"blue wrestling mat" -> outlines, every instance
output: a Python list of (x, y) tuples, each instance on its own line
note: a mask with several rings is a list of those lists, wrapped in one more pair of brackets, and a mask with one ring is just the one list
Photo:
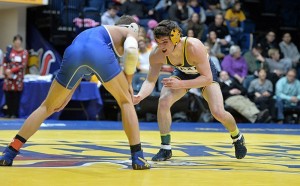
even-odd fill
[[(53, 120), (46, 120), (41, 126), (41, 130), (123, 130), (122, 123), (118, 121), (83, 121), (79, 120), (75, 121)], [(251, 133), (274, 134), (287, 134), (300, 135), (300, 124), (259, 124), (261, 123), (249, 124), (243, 123), (238, 125), (240, 130), (245, 133)], [(203, 132), (227, 132), (223, 125), (219, 123), (207, 123), (185, 122), (178, 123), (172, 123), (172, 131), (180, 131)], [(18, 119), (16, 120), (4, 120), (0, 121), (0, 130), (18, 130), (23, 124), (24, 120)], [(157, 122), (140, 122), (140, 130), (151, 130), (158, 131), (158, 126)]]

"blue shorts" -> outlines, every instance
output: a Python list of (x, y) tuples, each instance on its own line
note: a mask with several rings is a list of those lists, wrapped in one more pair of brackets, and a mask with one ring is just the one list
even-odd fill
[(69, 47), (65, 50), (62, 61), (60, 69), (56, 77), (56, 79), (60, 84), (69, 89), (72, 89), (77, 82), (84, 76), (92, 76), (94, 73), (101, 82), (107, 82), (119, 74), (122, 70), (114, 51), (112, 42), (110, 36), (108, 32), (102, 25), (98, 27), (89, 29), (81, 33), (77, 36)]

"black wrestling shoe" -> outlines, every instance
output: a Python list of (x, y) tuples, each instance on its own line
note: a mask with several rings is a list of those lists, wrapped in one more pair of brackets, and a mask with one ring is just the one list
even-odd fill
[(235, 149), (235, 156), (237, 159), (241, 159), (245, 157), (247, 153), (247, 149), (245, 145), (245, 140), (242, 134), (239, 134), (238, 136), (234, 138), (232, 136), (232, 138), (234, 142), (232, 144), (234, 145)]
[(158, 153), (152, 158), (152, 161), (165, 161), (171, 158), (172, 156), (172, 150), (160, 149)]

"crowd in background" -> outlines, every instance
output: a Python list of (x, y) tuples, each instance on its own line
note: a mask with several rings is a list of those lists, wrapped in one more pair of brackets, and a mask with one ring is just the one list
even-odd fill
[[(142, 27), (140, 32), (139, 47), (140, 47), (138, 72), (145, 72), (149, 66), (149, 61), (148, 57), (152, 48), (155, 47), (155, 41), (153, 35), (153, 28), (163, 19), (170, 19), (176, 22), (182, 29), (183, 36), (194, 37), (202, 41), (207, 48), (210, 58), (214, 63), (220, 74), (220, 83), (226, 105), (231, 107), (251, 122), (272, 122), (283, 123), (284, 121), (291, 122), (290, 118), (286, 118), (285, 110), (292, 108), (300, 108), (300, 98), (299, 73), (300, 67), (299, 63), (300, 55), (297, 46), (293, 43), (291, 34), (287, 32), (280, 36), (276, 36), (276, 32), (270, 29), (262, 39), (249, 42), (252, 33), (245, 31), (245, 20), (247, 19), (243, 11), (241, 2), (236, 0), (226, 1), (208, 1), (190, 0), (160, 1), (150, 9), (147, 6), (143, 1), (129, 0), (119, 4), (110, 6), (114, 7), (114, 12), (111, 17), (107, 16), (111, 10), (111, 7), (106, 11), (102, 17), (102, 22), (109, 22), (112, 24), (118, 13), (133, 15)], [(208, 17), (213, 21), (207, 22)], [(166, 67), (167, 71), (171, 71)]]

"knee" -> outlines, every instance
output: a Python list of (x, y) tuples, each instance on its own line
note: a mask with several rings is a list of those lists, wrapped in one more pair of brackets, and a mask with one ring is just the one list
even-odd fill
[(159, 99), (159, 101), (158, 105), (159, 109), (169, 109), (171, 106), (171, 100), (169, 98), (165, 96), (161, 96)]
[(283, 101), (280, 97), (276, 97), (276, 106), (279, 106), (283, 105)]
[(48, 115), (50, 115), (57, 111), (61, 110), (60, 106), (56, 106), (52, 104), (46, 103), (45, 102), (40, 105), (42, 106), (40, 106), (43, 111)]
[(226, 115), (226, 111), (225, 111), (223, 107), (223, 109), (221, 108), (213, 108), (212, 110), (211, 108), (211, 113), (214, 117), (215, 119), (219, 121), (223, 121), (225, 119)]

